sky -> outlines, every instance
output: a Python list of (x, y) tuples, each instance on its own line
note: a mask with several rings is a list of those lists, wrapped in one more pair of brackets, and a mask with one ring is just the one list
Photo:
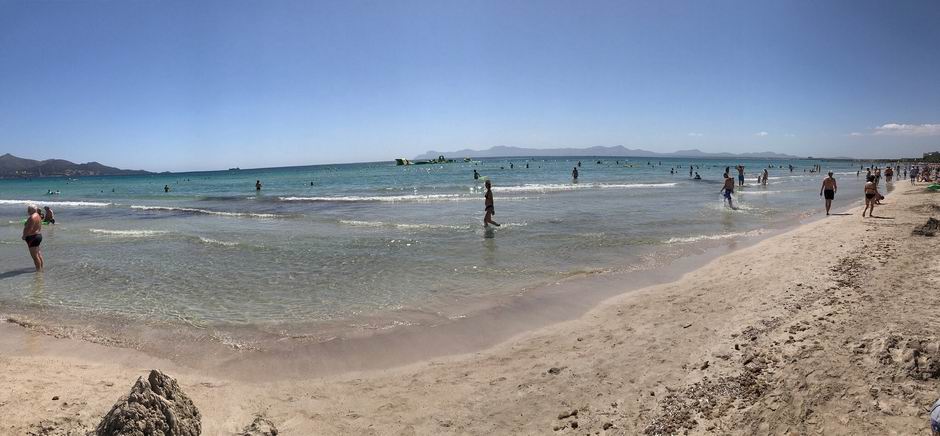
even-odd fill
[(499, 145), (546, 148), (620, 145), (663, 152), (694, 148), (712, 152), (773, 151), (798, 155), (872, 157), (916, 156), (940, 148), (940, 1), (592, 1), (516, 0), (432, 1), (107, 1), (0, 1), (0, 152), (31, 158), (62, 158), (80, 162), (95, 161), (124, 168), (181, 171), (389, 160), (434, 150), (483, 149)]

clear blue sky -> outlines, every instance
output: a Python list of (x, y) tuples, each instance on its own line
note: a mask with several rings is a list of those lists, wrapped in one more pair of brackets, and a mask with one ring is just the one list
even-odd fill
[(773, 151), (804, 155), (899, 156), (940, 149), (940, 1), (573, 1), (195, 1), (0, 1), (0, 151), (33, 158), (62, 158), (153, 170), (190, 170), (380, 160), (412, 156), (427, 151), (507, 145), (548, 148), (621, 145), (657, 151), (697, 148), (707, 151)]

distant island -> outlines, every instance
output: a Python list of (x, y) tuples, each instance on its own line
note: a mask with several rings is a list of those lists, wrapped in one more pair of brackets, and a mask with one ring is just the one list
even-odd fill
[[(496, 146), (486, 150), (475, 150), (467, 149), (450, 152), (429, 151), (416, 157), (415, 160), (426, 159), (435, 159), (442, 155), (457, 158), (525, 157), (540, 156), (548, 157), (571, 156), (605, 156), (655, 158), (683, 157), (688, 158), (746, 158), (769, 159), (800, 159), (802, 157), (772, 152), (761, 152), (734, 154), (730, 153), (708, 153), (695, 149), (684, 150), (668, 153), (661, 153), (638, 149), (631, 149), (621, 146), (613, 146), (609, 147), (597, 146), (585, 148), (571, 148), (541, 149), (504, 146)], [(831, 158), (843, 160), (841, 159), (851, 160), (851, 158)]]
[(149, 174), (149, 172), (141, 170), (127, 170), (106, 166), (96, 162), (77, 164), (66, 160), (58, 159), (36, 160), (17, 157), (8, 153), (0, 156), (0, 178), (62, 177), (116, 175), (126, 175)]

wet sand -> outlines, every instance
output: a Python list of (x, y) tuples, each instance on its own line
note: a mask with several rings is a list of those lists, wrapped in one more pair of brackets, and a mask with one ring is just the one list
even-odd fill
[[(688, 429), (691, 434), (892, 434), (926, 433), (926, 410), (940, 391), (940, 355), (934, 311), (940, 297), (932, 290), (940, 280), (940, 256), (935, 239), (910, 235), (913, 227), (940, 213), (940, 197), (900, 182), (876, 213), (883, 218), (861, 219), (861, 208), (807, 224), (720, 257), (674, 281), (616, 295), (576, 319), (519, 334), (481, 352), (434, 358), (392, 369), (347, 372), (323, 377), (278, 377), (284, 368), (269, 366), (248, 377), (238, 377), (239, 354), (219, 354), (215, 368), (179, 364), (172, 353), (161, 359), (140, 351), (71, 338), (56, 339), (38, 329), (0, 322), (0, 434), (62, 434), (90, 429), (148, 368), (158, 368), (177, 378), (203, 414), (204, 434), (227, 434), (243, 428), (257, 413), (269, 417), (284, 434), (552, 434), (670, 434)], [(854, 193), (839, 193), (836, 204)], [(416, 348), (415, 339), (398, 345)], [(465, 340), (472, 340), (474, 332), (464, 332)]]

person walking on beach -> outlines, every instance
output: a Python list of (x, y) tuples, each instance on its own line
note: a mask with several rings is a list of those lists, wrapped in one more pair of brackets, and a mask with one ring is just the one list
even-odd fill
[(837, 190), (837, 186), (836, 181), (833, 177), (833, 172), (829, 171), (827, 177), (823, 180), (820, 193), (820, 196), (824, 196), (825, 202), (826, 216), (830, 215), (830, 210), (832, 201)]
[(574, 181), (578, 181), (577, 180), (579, 176), (579, 172), (577, 168), (578, 167), (574, 167), (572, 173), (572, 177)]
[(744, 184), (744, 166), (739, 164), (736, 168), (738, 172), (738, 180), (739, 186), (743, 186)]
[(262, 185), (260, 181), (261, 180), (256, 180), (256, 185), (255, 183), (256, 191), (260, 191), (262, 189)]
[(870, 211), (869, 216), (873, 216), (873, 211), (876, 204), (877, 199), (880, 197), (880, 193), (878, 191), (874, 176), (869, 176), (865, 185), (864, 184), (865, 202), (865, 208), (863, 211), (862, 216), (865, 217), (866, 211)]
[(41, 251), (39, 247), (42, 241), (42, 236), (41, 232), (42, 220), (38, 212), (38, 208), (34, 205), (29, 205), (27, 208), (28, 217), (24, 225), (22, 237), (26, 244), (35, 266), (36, 271), (43, 271), (43, 259)]
[(726, 172), (723, 186), (720, 192), (722, 193), (730, 208), (734, 208), (732, 201), (732, 195), (734, 191), (735, 183), (733, 178)]
[(693, 168), (690, 164), (689, 176), (692, 177), (693, 177)]
[(497, 227), (501, 225), (492, 220), (492, 216), (496, 214), (495, 213), (494, 203), (490, 180), (485, 180), (485, 187), (486, 190), (485, 195), (485, 205), (484, 228), (491, 224)]

